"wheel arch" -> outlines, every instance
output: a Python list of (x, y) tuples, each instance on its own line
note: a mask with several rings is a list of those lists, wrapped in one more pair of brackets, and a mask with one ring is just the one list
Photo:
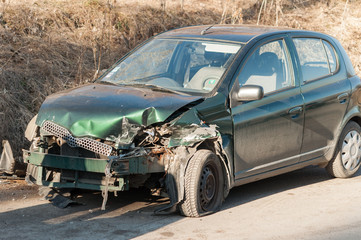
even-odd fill
[[(340, 136), (337, 143), (336, 150), (334, 156), (331, 161), (327, 164), (326, 169), (330, 176), (334, 177), (343, 178), (348, 178), (353, 176), (357, 172), (360, 167), (360, 162), (359, 155), (360, 153), (358, 147), (354, 148), (353, 153), (350, 149), (350, 146), (355, 146), (359, 145), (361, 128), (360, 123), (356, 122), (360, 119), (354, 119), (347, 122), (346, 126), (344, 127)], [(351, 136), (351, 131), (357, 132), (358, 136), (356, 140), (352, 134)], [(348, 145), (348, 148), (344, 149), (344, 144)], [(343, 154), (344, 151), (348, 152), (348, 154), (344, 155)], [(347, 136), (349, 136), (347, 141), (345, 140)], [(343, 160), (345, 156), (347, 160)]]
[(353, 106), (355, 107), (351, 108), (345, 116), (339, 128), (338, 129), (334, 139), (331, 144), (331, 148), (325, 155), (325, 157), (327, 161), (328, 162), (332, 160), (336, 153), (336, 147), (339, 140), (342, 132), (345, 127), (349, 122), (353, 121), (356, 122), (361, 128), (361, 114), (360, 110), (358, 106)]
[(350, 119), (347, 123), (351, 121), (352, 121), (356, 122), (361, 128), (361, 116), (354, 116), (354, 117)]
[(223, 175), (225, 179), (224, 184), (223, 197), (222, 201), (226, 198), (228, 194), (231, 187), (230, 162), (222, 146), (222, 139), (219, 135), (218, 137), (214, 137), (205, 139), (193, 145), (189, 146), (180, 146), (173, 149), (174, 158), (171, 164), (168, 165), (165, 181), (165, 186), (169, 196), (170, 200), (170, 204), (155, 211), (156, 214), (170, 213), (176, 211), (176, 206), (184, 200), (185, 194), (185, 175), (190, 161), (194, 156), (197, 151), (203, 149), (212, 151), (217, 156), (220, 161), (222, 168)]

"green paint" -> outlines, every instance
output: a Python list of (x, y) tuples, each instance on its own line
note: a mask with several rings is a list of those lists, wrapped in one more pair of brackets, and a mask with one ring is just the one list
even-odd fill
[[(61, 188), (77, 188), (81, 189), (98, 190), (104, 190), (105, 186), (104, 185), (94, 184), (83, 183), (79, 182), (77, 178), (74, 182), (51, 182), (44, 180), (43, 173), (43, 167), (39, 166), (38, 169), (38, 173), (36, 181), (37, 186), (38, 185), (50, 187)], [(120, 191), (129, 190), (129, 183), (123, 178), (118, 178), (119, 185), (117, 186), (108, 186), (108, 191)]]
[(62, 92), (49, 96), (40, 108), (36, 122), (37, 126), (42, 126), (43, 123), (48, 120), (68, 129), (74, 137), (90, 137), (110, 140), (115, 142), (119, 145), (123, 145), (130, 144), (141, 126), (146, 126), (166, 120), (170, 115), (180, 108), (189, 103), (200, 99), (201, 97), (190, 96), (158, 91), (154, 91), (146, 88), (138, 88), (97, 84), (92, 84)]

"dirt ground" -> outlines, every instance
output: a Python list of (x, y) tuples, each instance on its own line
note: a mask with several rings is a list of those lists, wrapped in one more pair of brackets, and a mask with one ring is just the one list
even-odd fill
[(137, 239), (292, 239), (360, 239), (361, 233), (361, 177), (360, 172), (354, 177), (350, 179), (330, 179), (324, 170), (316, 167), (309, 167), (297, 171), (232, 189), (221, 210), (217, 213), (201, 218), (185, 218), (175, 214), (163, 216), (153, 216), (154, 209), (167, 203), (167, 199), (151, 197), (140, 191), (124, 192), (115, 197), (111, 195), (105, 212), (100, 210), (102, 198), (100, 193), (87, 191), (79, 193), (77, 201), (83, 204), (69, 207), (65, 209), (59, 209), (37, 195), (37, 186), (27, 186), (23, 181), (19, 181), (0, 179), (0, 239)]

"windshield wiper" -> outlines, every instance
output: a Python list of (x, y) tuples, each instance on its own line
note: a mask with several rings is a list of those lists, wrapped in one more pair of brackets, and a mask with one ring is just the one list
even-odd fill
[(107, 85), (118, 85), (114, 83), (109, 81), (102, 80), (97, 83), (99, 83)]
[(149, 88), (153, 90), (165, 92), (180, 94), (180, 92), (175, 90), (173, 90), (163, 87), (157, 85), (141, 83), (122, 83), (118, 85), (133, 86), (138, 87)]

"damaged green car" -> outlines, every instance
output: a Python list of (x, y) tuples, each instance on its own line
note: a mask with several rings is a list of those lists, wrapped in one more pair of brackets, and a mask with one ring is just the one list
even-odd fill
[(99, 190), (103, 192), (103, 210), (109, 192), (125, 191), (133, 187), (144, 187), (163, 190), (169, 197), (171, 203), (157, 212), (173, 212), (179, 209), (182, 215), (196, 217), (217, 211), (232, 187), (291, 171), (310, 165), (319, 165), (326, 168), (331, 175), (337, 177), (351, 177), (360, 167), (361, 149), (359, 97), (360, 83), (344, 50), (337, 40), (327, 35), (306, 31), (274, 29), (261, 27), (216, 25), (187, 27), (173, 30), (157, 35), (139, 46), (120, 60), (94, 83), (57, 93), (48, 97), (28, 126), (26, 136), (32, 143), (30, 150), (24, 151), (24, 159), (28, 164), (27, 179), (39, 185), (57, 188), (77, 188)]

